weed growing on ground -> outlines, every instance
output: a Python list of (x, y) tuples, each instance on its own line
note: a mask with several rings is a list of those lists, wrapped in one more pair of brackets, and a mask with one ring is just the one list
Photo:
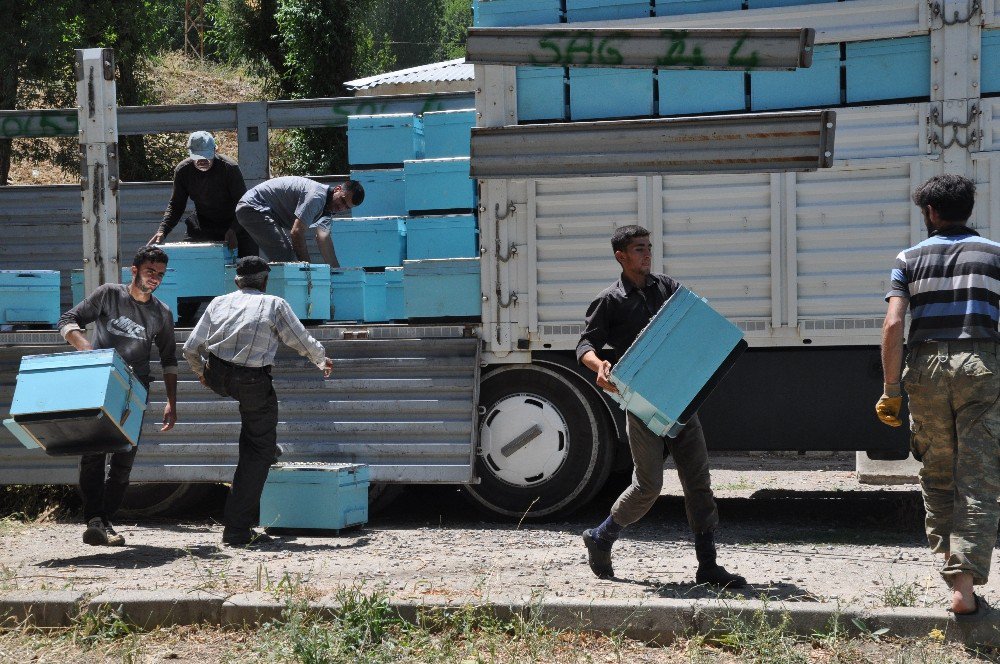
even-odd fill
[(70, 632), (74, 642), (86, 646), (106, 642), (134, 638), (139, 631), (125, 618), (120, 609), (116, 609), (109, 606), (104, 606), (95, 612), (85, 611), (75, 618)]
[(74, 487), (62, 486), (14, 485), (0, 486), (0, 534), (6, 535), (15, 534), (30, 524), (52, 522), (70, 517), (79, 509), (80, 501)]
[(740, 612), (728, 615), (719, 620), (720, 635), (714, 637), (714, 641), (738, 655), (741, 660), (755, 664), (795, 664), (808, 662), (808, 658), (798, 647), (798, 640), (791, 630), (791, 619), (788, 613), (782, 613), (774, 622), (768, 617), (766, 599), (763, 606), (752, 613)]
[(883, 591), (882, 598), (883, 605), (887, 607), (915, 607), (921, 593), (918, 585), (913, 582), (898, 582), (890, 578)]

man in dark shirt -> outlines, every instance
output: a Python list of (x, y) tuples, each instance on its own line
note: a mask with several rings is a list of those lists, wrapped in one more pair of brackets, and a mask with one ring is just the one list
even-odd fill
[[(590, 568), (600, 578), (612, 578), (611, 549), (623, 528), (637, 521), (647, 513), (659, 496), (662, 488), (665, 453), (673, 454), (683, 489), (688, 522), (695, 534), (695, 547), (698, 564), (696, 582), (732, 588), (746, 586), (743, 576), (730, 573), (717, 564), (714, 532), (718, 524), (718, 511), (711, 488), (705, 437), (697, 415), (693, 415), (676, 438), (656, 436), (639, 417), (627, 413), (627, 430), (634, 466), (632, 483), (615, 502), (607, 519), (595, 528), (583, 532)], [(664, 274), (651, 274), (651, 246), (648, 230), (638, 226), (626, 226), (616, 230), (612, 238), (613, 255), (622, 267), (621, 278), (598, 295), (588, 308), (585, 328), (577, 347), (577, 360), (595, 372), (597, 385), (610, 392), (618, 392), (609, 379), (612, 366), (611, 358), (618, 360), (658, 310), (679, 287), (679, 283)], [(611, 346), (612, 353), (605, 351), (605, 345)]]
[[(158, 348), (167, 398), (164, 410), (162, 431), (171, 430), (176, 422), (177, 361), (173, 319), (169, 308), (152, 295), (161, 282), (166, 271), (168, 258), (161, 249), (149, 246), (141, 248), (133, 259), (131, 284), (103, 284), (77, 305), (62, 315), (57, 324), (63, 338), (77, 350), (116, 349), (147, 389), (152, 381), (149, 356), (154, 342)], [(126, 540), (114, 530), (111, 520), (123, 500), (137, 448), (133, 446), (130, 451), (110, 454), (110, 468), (105, 477), (108, 454), (82, 455), (79, 484), (83, 499), (84, 519), (88, 525), (82, 540), (89, 545), (123, 546)], [(85, 335), (84, 327), (95, 322), (92, 344)]]

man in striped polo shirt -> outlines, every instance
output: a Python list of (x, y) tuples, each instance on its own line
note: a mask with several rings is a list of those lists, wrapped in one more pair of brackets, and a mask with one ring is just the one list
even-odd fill
[[(875, 407), (878, 419), (891, 426), (900, 426), (901, 381), (909, 398), (912, 454), (922, 462), (920, 481), (927, 515), (925, 525), (931, 550), (944, 556), (942, 575), (952, 590), (951, 609), (959, 620), (980, 619), (990, 607), (973, 592), (974, 585), (986, 584), (1000, 521), (1000, 450), (998, 446), (1000, 429), (1000, 333), (998, 329), (998, 305), (1000, 301), (1000, 244), (983, 238), (966, 224), (974, 207), (975, 183), (959, 175), (940, 175), (932, 178), (915, 189), (912, 200), (921, 210), (930, 238), (898, 254), (892, 274), (882, 338), (884, 393)], [(904, 320), (908, 308), (911, 316), (908, 340), (909, 353), (902, 374)]]

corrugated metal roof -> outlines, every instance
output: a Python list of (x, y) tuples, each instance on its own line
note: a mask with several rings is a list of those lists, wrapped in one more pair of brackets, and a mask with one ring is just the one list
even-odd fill
[(428, 83), (462, 81), (474, 81), (474, 66), (465, 62), (464, 58), (452, 60), (405, 69), (350, 81), (345, 83), (346, 88), (353, 91), (373, 88), (382, 85), (393, 85), (415, 83)]

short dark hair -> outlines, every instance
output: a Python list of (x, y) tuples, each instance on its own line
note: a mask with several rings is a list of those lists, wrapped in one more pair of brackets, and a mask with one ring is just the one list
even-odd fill
[(139, 249), (134, 256), (132, 264), (135, 267), (139, 267), (145, 263), (159, 263), (168, 264), (168, 255), (161, 248), (151, 245), (147, 245)]
[(913, 193), (912, 198), (913, 202), (923, 210), (929, 205), (937, 211), (942, 221), (954, 223), (959, 223), (967, 221), (971, 215), (975, 204), (975, 182), (967, 177), (955, 174), (943, 174), (931, 178), (916, 188)]
[(360, 182), (353, 180), (348, 180), (341, 186), (342, 190), (349, 199), (349, 201), (352, 207), (358, 206), (364, 201), (365, 195), (364, 189)]
[(612, 247), (615, 252), (626, 250), (634, 239), (639, 238), (648, 237), (650, 234), (648, 230), (638, 225), (628, 225), (616, 229), (611, 240)]

